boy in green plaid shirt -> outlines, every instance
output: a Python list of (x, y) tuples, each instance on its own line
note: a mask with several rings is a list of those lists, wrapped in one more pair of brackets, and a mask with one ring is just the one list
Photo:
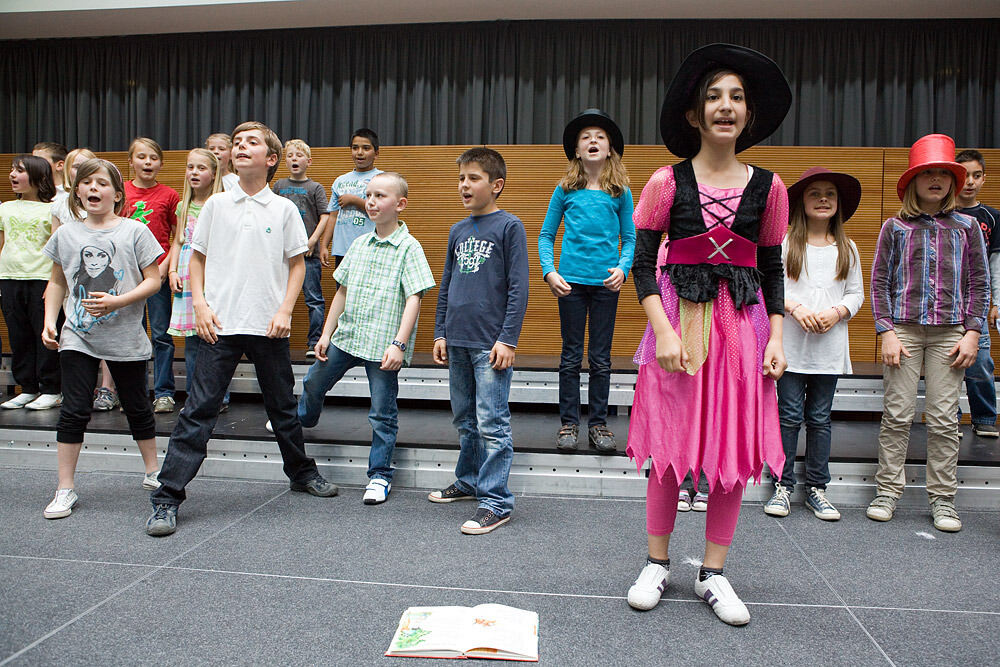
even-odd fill
[(298, 416), (304, 428), (317, 425), (326, 393), (349, 369), (363, 364), (368, 378), (371, 398), (369, 418), (373, 431), (368, 470), (369, 481), (362, 499), (366, 505), (380, 504), (388, 498), (393, 472), (391, 462), (398, 430), (397, 410), (398, 370), (410, 362), (422, 296), (435, 282), (421, 246), (397, 217), (407, 204), (408, 185), (399, 173), (384, 172), (371, 179), (366, 190), (366, 211), (376, 228), (353, 242), (333, 276), (339, 285), (321, 336), (315, 347), (316, 360), (305, 376), (303, 393), (298, 404)]

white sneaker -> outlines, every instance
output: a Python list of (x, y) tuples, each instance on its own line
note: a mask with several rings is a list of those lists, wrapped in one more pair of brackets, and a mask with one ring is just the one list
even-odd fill
[(708, 504), (708, 494), (698, 492), (694, 497), (691, 504), (691, 509), (696, 512), (707, 512)]
[(386, 480), (379, 478), (372, 478), (369, 482), (365, 489), (363, 500), (364, 504), (369, 505), (374, 505), (384, 503), (391, 489), (391, 484)]
[(728, 624), (738, 626), (747, 624), (750, 619), (749, 611), (737, 595), (728, 581), (722, 574), (716, 574), (703, 581), (699, 580), (695, 583), (695, 594), (710, 605), (719, 619)]
[(265, 429), (269, 432), (272, 433), (274, 432), (272, 424), (270, 420), (268, 420), (265, 425)]
[(68, 489), (58, 489), (53, 499), (45, 508), (43, 515), (46, 519), (57, 519), (66, 517), (70, 515), (74, 506), (78, 503), (79, 498), (73, 488)]
[(691, 502), (691, 496), (687, 490), (681, 489), (678, 495), (678, 512), (687, 512), (692, 509)]
[(61, 393), (57, 394), (41, 394), (34, 400), (26, 405), (25, 408), (32, 410), (44, 410), (59, 407), (62, 403), (63, 398)]
[(143, 489), (152, 491), (160, 488), (161, 486), (158, 479), (159, 470), (150, 473), (146, 473), (141, 485)]
[(630, 606), (638, 610), (649, 610), (655, 607), (660, 600), (662, 594), (669, 582), (669, 570), (661, 565), (647, 562), (643, 569), (633, 585), (629, 589), (627, 599)]
[(7, 409), (21, 409), (39, 397), (39, 393), (22, 393), (0, 405), (0, 408)]

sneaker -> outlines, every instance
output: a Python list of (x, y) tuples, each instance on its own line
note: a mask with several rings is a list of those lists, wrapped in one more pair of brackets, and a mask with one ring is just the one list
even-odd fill
[(687, 512), (691, 510), (691, 496), (687, 490), (681, 489), (678, 496), (678, 512)]
[(429, 501), (436, 503), (448, 503), (466, 500), (477, 500), (476, 496), (464, 493), (453, 483), (446, 488), (441, 490), (436, 490), (429, 493), (427, 497)]
[(272, 433), (274, 432), (272, 424), (270, 420), (268, 420), (265, 425), (265, 429), (269, 432)]
[(154, 506), (154, 511), (147, 521), (146, 526), (146, 533), (151, 536), (166, 536), (174, 533), (176, 529), (177, 505), (158, 504)]
[(628, 590), (627, 601), (632, 608), (643, 611), (652, 609), (659, 603), (662, 594), (669, 582), (669, 570), (660, 564), (647, 562), (635, 582)]
[(820, 519), (827, 521), (838, 521), (841, 517), (840, 513), (825, 496), (825, 490), (817, 487), (810, 487), (805, 501), (805, 505), (812, 510), (815, 516)]
[(699, 492), (695, 495), (691, 505), (691, 510), (698, 512), (706, 512), (708, 507), (708, 494)]
[(61, 393), (55, 394), (41, 394), (36, 399), (25, 406), (26, 409), (35, 410), (46, 410), (61, 406), (63, 398)]
[(728, 581), (722, 574), (714, 574), (703, 581), (699, 580), (695, 582), (695, 594), (709, 604), (719, 619), (728, 624), (736, 626), (746, 625), (750, 620), (749, 610), (737, 595)]
[(391, 483), (386, 480), (379, 478), (372, 478), (365, 488), (365, 492), (363, 498), (364, 505), (377, 505), (385, 502), (391, 489)]
[(307, 493), (319, 497), (332, 497), (337, 495), (339, 491), (338, 487), (321, 476), (319, 474), (305, 482), (290, 482), (290, 491)]
[(153, 403), (153, 413), (169, 413), (173, 412), (175, 405), (174, 397), (169, 396), (162, 396), (155, 399)]
[(95, 391), (95, 397), (93, 403), (93, 409), (97, 411), (109, 411), (120, 405), (119, 398), (115, 392), (102, 386)]
[(606, 424), (591, 426), (588, 430), (588, 437), (590, 446), (603, 453), (616, 452), (616, 444), (614, 435)]
[(73, 488), (68, 489), (58, 489), (52, 501), (46, 507), (43, 512), (43, 516), (47, 519), (57, 519), (69, 516), (79, 499), (77, 494)]
[(305, 353), (306, 358), (315, 358), (316, 356), (314, 346), (310, 346)]
[(230, 403), (228, 402), (223, 402), (221, 406), (220, 407), (220, 414), (222, 414), (228, 412), (230, 407)]
[(884, 522), (892, 520), (896, 506), (897, 499), (893, 497), (884, 495), (877, 495), (869, 505), (866, 511), (866, 516), (870, 519), (877, 521)]
[(161, 484), (158, 479), (159, 470), (150, 473), (146, 473), (141, 485), (143, 489), (152, 491), (160, 488)]
[(995, 424), (982, 424), (974, 423), (973, 428), (974, 434), (979, 437), (994, 438), (1000, 437), (1000, 431)]
[(943, 498), (938, 498), (931, 502), (931, 508), (934, 528), (944, 532), (959, 532), (962, 528), (962, 523), (957, 512), (953, 501)]
[(22, 393), (0, 405), (0, 408), (7, 409), (21, 409), (39, 397), (39, 393)]
[(557, 435), (557, 449), (561, 451), (573, 451), (577, 449), (577, 444), (579, 429), (578, 424), (562, 424)]
[(466, 521), (462, 524), (460, 529), (462, 533), (472, 535), (489, 533), (510, 520), (510, 514), (502, 517), (495, 514), (492, 509), (482, 507), (478, 507), (472, 519)]
[(764, 504), (764, 512), (768, 515), (778, 517), (784, 517), (788, 515), (790, 511), (790, 489), (779, 483), (775, 487), (775, 491), (771, 498)]

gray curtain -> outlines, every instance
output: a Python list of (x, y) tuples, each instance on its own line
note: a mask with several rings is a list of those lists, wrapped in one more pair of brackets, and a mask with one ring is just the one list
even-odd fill
[(585, 106), (602, 106), (618, 120), (629, 143), (659, 144), (658, 112), (667, 83), (685, 55), (698, 46), (719, 41), (742, 44), (765, 52), (782, 66), (792, 86), (795, 100), (786, 121), (770, 143), (782, 145), (904, 146), (928, 132), (948, 133), (964, 146), (1000, 146), (1000, 71), (1000, 19), (933, 21), (538, 21), (333, 28), (88, 39), (0, 41), (0, 152), (22, 151), (38, 140), (59, 140), (71, 147), (85, 145), (101, 150), (123, 150), (135, 135), (152, 136), (170, 150), (199, 145), (210, 132), (231, 130), (237, 123), (251, 118), (269, 123), (283, 139), (298, 135), (314, 145), (342, 145), (354, 127), (371, 126), (386, 144), (559, 143), (565, 121)]

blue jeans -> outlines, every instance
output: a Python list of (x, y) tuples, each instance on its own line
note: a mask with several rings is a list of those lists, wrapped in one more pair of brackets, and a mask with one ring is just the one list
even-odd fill
[[(190, 396), (194, 374), (194, 370), (197, 364), (198, 355), (201, 348), (210, 345), (195, 334), (190, 336), (185, 337), (184, 355), (188, 389), (187, 390), (188, 395)], [(231, 399), (228, 387), (223, 400), (223, 404), (229, 404)]]
[(580, 377), (585, 335), (589, 317), (589, 343), (588, 348), (589, 392), (588, 426), (605, 425), (607, 421), (611, 368), (611, 348), (619, 294), (604, 287), (571, 283), (571, 293), (558, 299), (562, 339), (563, 343), (559, 369), (559, 405), (561, 424), (579, 424)]
[(318, 423), (326, 394), (344, 375), (351, 368), (363, 365), (368, 378), (371, 402), (368, 418), (373, 431), (367, 475), (370, 479), (379, 478), (391, 483), (393, 475), (392, 459), (398, 431), (398, 410), (397, 405), (398, 383), (398, 371), (381, 371), (379, 361), (369, 361), (349, 354), (330, 344), (327, 351), (328, 361), (314, 361), (303, 381), (304, 391), (298, 402), (297, 415), (303, 427), (313, 427)]
[(480, 507), (489, 509), (501, 517), (510, 514), (514, 505), (514, 497), (507, 485), (513, 454), (513, 446), (510, 426), (509, 395), (513, 369), (498, 371), (492, 368), (489, 361), (490, 350), (481, 350), (448, 345), (450, 396), (454, 424), (459, 433), (460, 451), (456, 468), (456, 487), (464, 493), (476, 496)]
[(838, 375), (807, 374), (786, 372), (777, 382), (778, 407), (781, 437), (786, 459), (781, 477), (781, 485), (791, 488), (795, 486), (794, 465), (800, 428), (804, 419), (806, 426), (806, 448), (805, 452), (806, 486), (825, 489), (830, 480), (829, 461), (831, 446), (831, 409), (838, 379)]
[(318, 255), (310, 257), (305, 257), (305, 276), (302, 289), (305, 302), (308, 309), (309, 325), (307, 341), (310, 348), (314, 346), (321, 336), (325, 320), (324, 315), (325, 303), (321, 284), (323, 268)]
[(175, 349), (172, 337), (167, 331), (170, 321), (173, 297), (168, 281), (163, 283), (159, 291), (147, 298), (146, 305), (154, 355), (154, 398), (165, 396), (173, 397), (175, 391), (173, 369), (174, 353)]
[(992, 425), (996, 423), (997, 414), (996, 405), (996, 391), (994, 381), (994, 364), (990, 352), (990, 342), (989, 327), (987, 323), (979, 340), (979, 348), (976, 360), (965, 372), (965, 379), (971, 415), (971, 419), (974, 424), (985, 424)]
[(162, 486), (151, 494), (153, 504), (179, 505), (186, 497), (185, 487), (196, 475), (206, 455), (208, 442), (214, 429), (225, 392), (244, 353), (254, 365), (267, 415), (272, 424), (283, 462), (283, 472), (292, 482), (304, 483), (319, 476), (315, 461), (306, 454), (293, 391), (294, 381), (291, 364), (288, 338), (274, 339), (256, 335), (220, 335), (215, 344), (203, 344), (199, 350), (198, 359), (188, 391), (188, 398), (171, 435), (158, 478)]

